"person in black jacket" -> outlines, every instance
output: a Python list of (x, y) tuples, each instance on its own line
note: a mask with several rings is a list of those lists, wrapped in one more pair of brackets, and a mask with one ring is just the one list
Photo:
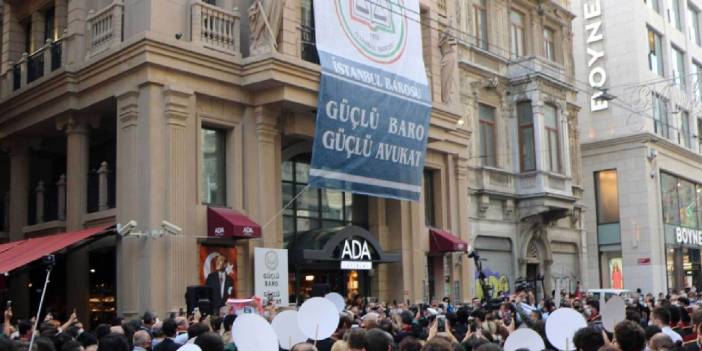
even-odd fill
[(212, 311), (219, 311), (220, 308), (225, 305), (226, 301), (232, 293), (234, 286), (233, 279), (226, 273), (227, 261), (226, 257), (220, 255), (215, 258), (215, 267), (216, 269), (207, 276), (205, 285), (211, 288), (212, 292), (212, 298), (211, 303)]
[(175, 343), (174, 339), (176, 336), (177, 324), (174, 319), (168, 319), (163, 322), (162, 331), (165, 335), (165, 339), (157, 345), (154, 349), (154, 351), (177, 351), (182, 345)]

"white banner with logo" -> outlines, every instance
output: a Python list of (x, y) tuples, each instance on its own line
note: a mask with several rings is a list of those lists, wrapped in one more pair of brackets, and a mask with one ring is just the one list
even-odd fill
[(324, 0), (314, 2), (316, 43), (322, 69), (312, 161), (309, 182), (311, 186), (337, 189), (376, 196), (419, 201), (432, 102), (424, 64), (418, 0)]
[(287, 250), (283, 249), (255, 248), (254, 257), (255, 291), (255, 295), (262, 298), (264, 305), (270, 301), (277, 306), (286, 306), (289, 304), (288, 285), (288, 254)]

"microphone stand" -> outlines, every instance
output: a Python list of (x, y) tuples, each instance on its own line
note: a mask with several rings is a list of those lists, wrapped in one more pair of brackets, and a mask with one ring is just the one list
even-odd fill
[(54, 267), (53, 257), (49, 260), (47, 256), (44, 261), (48, 263), (46, 269), (46, 276), (44, 286), (42, 292), (38, 309), (36, 316), (31, 338), (28, 350), (32, 350), (32, 347), (37, 333), (37, 329), (42, 308), (45, 297), (46, 292), (50, 279), (50, 275)]

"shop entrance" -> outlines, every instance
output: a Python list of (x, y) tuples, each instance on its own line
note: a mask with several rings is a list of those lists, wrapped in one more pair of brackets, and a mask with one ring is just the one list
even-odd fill
[(367, 271), (328, 269), (327, 270), (317, 269), (306, 269), (301, 271), (300, 276), (300, 292), (303, 298), (323, 296), (330, 292), (336, 292), (348, 299), (352, 299), (355, 295), (369, 296), (371, 283), (369, 275)]
[(371, 290), (371, 271), (379, 264), (400, 261), (401, 257), (399, 253), (386, 253), (372, 234), (363, 228), (352, 226), (346, 226), (299, 233), (288, 247), (289, 253), (289, 267), (294, 267), (294, 277), (291, 289), (291, 300), (299, 304), (309, 297), (323, 296), (329, 292), (337, 292), (348, 299), (356, 296), (369, 297)]

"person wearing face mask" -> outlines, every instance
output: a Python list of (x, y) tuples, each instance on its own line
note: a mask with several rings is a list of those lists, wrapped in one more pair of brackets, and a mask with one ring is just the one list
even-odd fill
[(595, 300), (588, 300), (585, 309), (585, 314), (587, 318), (588, 323), (590, 326), (594, 326), (601, 325), (602, 323), (601, 319), (599, 301)]

